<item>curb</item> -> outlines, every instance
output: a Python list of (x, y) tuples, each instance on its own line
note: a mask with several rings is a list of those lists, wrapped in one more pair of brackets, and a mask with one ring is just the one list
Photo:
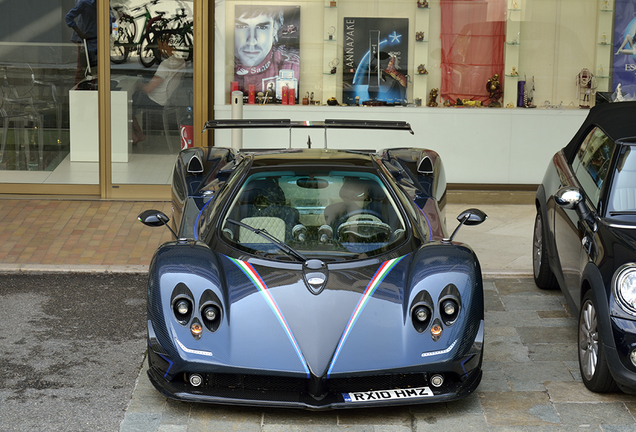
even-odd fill
[[(62, 265), (42, 264), (8, 264), (0, 263), (0, 274), (13, 273), (73, 273), (96, 274), (147, 274), (149, 270), (149, 265), (70, 265), (66, 266)], [(504, 270), (482, 270), (482, 276), (490, 278), (533, 277), (532, 271), (524, 270), (502, 269)]]
[(66, 266), (62, 265), (42, 264), (4, 264), (0, 263), (0, 274), (13, 273), (73, 273), (96, 274), (147, 274), (149, 269), (148, 265), (72, 265)]

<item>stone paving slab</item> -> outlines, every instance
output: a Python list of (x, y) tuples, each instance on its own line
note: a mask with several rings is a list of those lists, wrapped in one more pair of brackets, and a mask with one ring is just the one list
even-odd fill
[[(531, 277), (491, 278), (484, 281), (486, 302), (485, 347), (482, 382), (475, 393), (460, 401), (437, 404), (321, 412), (207, 405), (172, 401), (160, 395), (146, 378), (147, 362), (142, 365), (136, 387), (119, 432), (278, 431), (286, 432), (305, 431), (327, 432), (344, 431), (422, 432), (431, 431), (488, 431), (499, 432), (516, 431), (539, 432), (580, 431), (633, 432), (636, 428), (636, 396), (619, 393), (602, 395), (589, 392), (581, 382), (576, 351), (576, 319), (565, 304), (565, 300), (559, 291), (543, 291), (535, 287)], [(542, 307), (538, 310), (519, 309), (516, 300), (520, 297)]]

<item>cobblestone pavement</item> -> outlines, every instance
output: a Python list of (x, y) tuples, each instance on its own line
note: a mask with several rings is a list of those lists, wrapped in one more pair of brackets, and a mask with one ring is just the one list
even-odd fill
[(619, 432), (636, 430), (636, 397), (620, 393), (601, 395), (589, 392), (581, 382), (576, 350), (577, 321), (570, 311), (560, 291), (540, 291), (530, 277), (517, 278), (493, 278), (485, 280), (486, 333), (485, 337), (484, 376), (476, 392), (463, 400), (449, 403), (392, 408), (364, 409), (324, 412), (219, 406), (178, 402), (166, 399), (153, 388), (146, 376), (146, 362), (142, 368), (132, 399), (121, 426), (120, 432), (271, 431), (448, 431), (596, 431)]

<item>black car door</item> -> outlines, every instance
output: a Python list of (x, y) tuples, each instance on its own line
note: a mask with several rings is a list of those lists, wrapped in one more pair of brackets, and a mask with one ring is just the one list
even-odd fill
[(582, 142), (571, 165), (574, 176), (571, 184), (562, 186), (571, 186), (576, 187), (582, 192), (591, 216), (587, 220), (583, 220), (581, 214), (576, 210), (567, 210), (557, 206), (555, 217), (555, 240), (561, 265), (562, 272), (568, 293), (578, 306), (580, 299), (581, 272), (595, 250), (595, 221), (603, 185), (608, 176), (609, 169), (614, 148), (614, 143), (600, 128), (593, 128)]

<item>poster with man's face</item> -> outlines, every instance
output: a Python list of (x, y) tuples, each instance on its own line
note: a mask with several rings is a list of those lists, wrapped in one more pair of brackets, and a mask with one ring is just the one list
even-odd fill
[(255, 93), (261, 92), (265, 93), (269, 92), (279, 100), (283, 97), (284, 88), (295, 90), (295, 99), (298, 100), (298, 89), (300, 65), (299, 47), (300, 35), (300, 6), (235, 5), (234, 48), (235, 67), (234, 80), (238, 82), (239, 88), (246, 96), (253, 85)]

